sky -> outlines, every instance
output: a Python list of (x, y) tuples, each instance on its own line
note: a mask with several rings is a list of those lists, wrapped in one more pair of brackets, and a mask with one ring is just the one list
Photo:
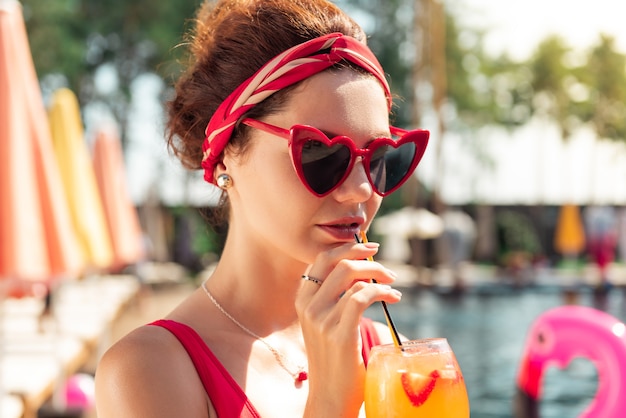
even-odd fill
[(460, 10), (459, 18), (465, 21), (472, 27), (483, 27), (489, 30), (485, 40), (485, 45), (488, 50), (496, 52), (506, 51), (516, 58), (527, 58), (542, 39), (551, 34), (560, 34), (565, 38), (569, 45), (575, 48), (585, 48), (597, 41), (600, 33), (614, 34), (620, 51), (626, 52), (626, 25), (623, 20), (626, 15), (626, 2), (622, 0), (528, 0), (521, 1), (505, 0), (448, 0), (446, 3), (451, 10)]
[[(511, 133), (492, 127), (486, 127), (474, 133), (474, 139), (494, 165), (493, 169), (486, 168), (469, 157), (464, 142), (468, 140), (454, 133), (447, 134), (444, 141), (445, 174), (442, 193), (445, 200), (452, 204), (460, 204), (478, 200), (499, 204), (574, 203), (626, 203), (626, 171), (626, 145), (594, 140), (593, 132), (584, 129), (576, 133), (568, 144), (563, 144), (555, 126), (543, 121), (532, 121), (529, 125)], [(484, 44), (487, 51), (497, 55), (505, 51), (512, 58), (521, 60), (529, 58), (539, 43), (549, 35), (558, 34), (575, 50), (583, 52), (597, 42), (601, 33), (614, 36), (619, 51), (626, 53), (626, 25), (623, 20), (626, 15), (626, 0), (530, 0), (518, 1), (496, 0), (447, 0), (446, 4), (468, 27), (486, 29)], [(433, 132), (430, 149), (418, 170), (418, 175), (428, 183), (432, 184), (434, 173), (434, 149), (439, 139), (437, 133)], [(435, 120), (424, 122), (430, 126), (436, 126)]]

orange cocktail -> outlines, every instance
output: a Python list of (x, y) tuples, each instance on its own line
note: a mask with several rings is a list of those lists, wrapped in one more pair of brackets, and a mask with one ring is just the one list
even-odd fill
[(402, 342), (402, 349), (391, 344), (373, 347), (367, 370), (365, 390), (365, 410), (367, 418), (415, 417), (436, 418), (469, 418), (469, 403), (463, 377), (455, 356), (446, 339), (441, 338)]

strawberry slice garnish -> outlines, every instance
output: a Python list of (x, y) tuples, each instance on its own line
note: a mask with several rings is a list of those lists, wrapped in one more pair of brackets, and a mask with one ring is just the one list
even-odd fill
[(401, 382), (404, 390), (412, 405), (418, 407), (425, 403), (434, 389), (436, 384), (436, 380), (441, 376), (437, 370), (433, 370), (428, 376), (417, 373), (404, 372), (401, 376)]

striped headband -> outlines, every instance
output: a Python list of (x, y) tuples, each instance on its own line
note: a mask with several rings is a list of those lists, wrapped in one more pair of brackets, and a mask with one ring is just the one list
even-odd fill
[(332, 33), (297, 45), (283, 52), (268, 62), (230, 94), (221, 104), (213, 115), (207, 126), (203, 146), (203, 158), (201, 166), (204, 170), (204, 179), (210, 183), (215, 183), (213, 176), (214, 167), (219, 162), (220, 156), (227, 144), (237, 123), (244, 114), (256, 105), (277, 91), (303, 80), (328, 68), (343, 60), (353, 63), (374, 75), (380, 82), (385, 90), (389, 109), (391, 109), (392, 101), (390, 90), (380, 63), (368, 47), (354, 38), (340, 33)]

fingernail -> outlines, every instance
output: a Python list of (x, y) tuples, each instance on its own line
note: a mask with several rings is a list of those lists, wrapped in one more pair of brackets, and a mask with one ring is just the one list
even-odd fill
[(396, 272), (390, 269), (386, 268), (387, 274), (389, 274), (391, 277), (396, 278), (398, 277)]
[(395, 289), (391, 289), (390, 293), (395, 296), (399, 298), (403, 297), (402, 296), (402, 294), (399, 290)]
[(368, 248), (375, 249), (379, 248), (379, 245), (381, 244), (374, 242), (370, 242), (362, 244), (364, 245)]

